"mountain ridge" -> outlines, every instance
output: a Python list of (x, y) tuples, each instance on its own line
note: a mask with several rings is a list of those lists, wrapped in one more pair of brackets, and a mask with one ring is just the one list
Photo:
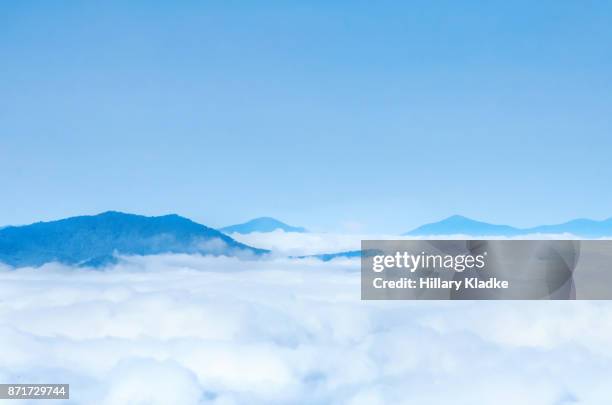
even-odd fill
[(222, 255), (236, 255), (245, 254), (260, 255), (269, 251), (252, 247), (236, 241), (232, 238), (214, 229), (175, 214), (150, 217), (113, 211), (109, 211), (94, 215), (85, 215), (21, 226), (10, 226), (0, 229), (0, 261), (12, 266), (39, 266), (45, 263), (52, 262), (83, 266), (91, 265), (95, 267), (112, 262), (114, 257), (119, 254), (132, 255), (143, 255), (167, 253), (186, 253)]
[(575, 219), (558, 224), (548, 225), (542, 225), (526, 228), (521, 228), (500, 224), (493, 224), (476, 220), (460, 215), (453, 215), (442, 220), (435, 222), (422, 225), (401, 235), (408, 236), (421, 236), (461, 234), (475, 236), (517, 236), (531, 234), (561, 234), (568, 233), (582, 237), (597, 237), (612, 236), (612, 218), (601, 220), (595, 220), (583, 218)]
[(287, 224), (272, 217), (258, 217), (242, 223), (219, 228), (219, 231), (229, 234), (230, 233), (248, 234), (255, 232), (261, 232), (263, 233), (272, 232), (279, 229), (288, 232), (294, 232), (303, 233), (307, 232), (306, 228), (293, 226)]

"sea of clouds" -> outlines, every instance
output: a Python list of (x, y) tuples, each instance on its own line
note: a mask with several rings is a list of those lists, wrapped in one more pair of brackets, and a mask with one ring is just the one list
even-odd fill
[[(537, 240), (545, 239), (552, 240), (568, 240), (584, 239), (570, 233), (556, 234), (528, 234), (509, 237), (490, 235), (477, 236), (461, 234), (449, 235), (413, 236), (385, 234), (329, 233), (305, 233), (285, 232), (281, 230), (274, 231), (265, 233), (255, 232), (247, 234), (231, 233), (231, 237), (248, 245), (270, 250), (279, 255), (289, 256), (312, 255), (360, 250), (362, 240), (390, 240), (453, 239), (457, 240), (474, 239), (492, 240), (497, 239), (514, 239)], [(607, 237), (598, 239), (611, 239)]]
[(271, 258), (255, 261), (235, 258), (180, 255), (161, 255), (144, 257), (123, 257), (118, 264), (100, 271), (49, 264), (37, 269), (0, 267), (0, 382), (23, 383), (71, 383), (71, 404), (368, 404), (462, 404), (529, 405), (609, 404), (612, 397), (612, 302), (456, 302), (360, 301), (359, 261), (339, 259), (324, 263), (314, 259)]

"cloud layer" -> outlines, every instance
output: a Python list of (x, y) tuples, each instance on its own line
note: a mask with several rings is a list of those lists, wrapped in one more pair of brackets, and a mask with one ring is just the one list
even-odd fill
[(0, 382), (71, 383), (71, 404), (267, 404), (271, 403), (420, 404), (602, 404), (612, 396), (608, 383), (612, 378), (612, 304), (600, 302), (360, 302), (358, 262), (349, 260), (320, 261), (281, 259), (256, 261), (183, 255), (124, 258), (118, 265), (103, 271), (84, 270), (51, 264), (39, 269), (0, 269)]

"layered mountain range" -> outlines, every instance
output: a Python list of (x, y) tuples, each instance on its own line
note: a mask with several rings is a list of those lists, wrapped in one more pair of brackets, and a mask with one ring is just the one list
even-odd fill
[[(175, 214), (153, 217), (111, 211), (96, 215), (72, 217), (55, 221), (41, 222), (23, 226), (7, 226), (0, 228), (0, 262), (16, 267), (37, 266), (50, 262), (58, 262), (72, 265), (97, 267), (112, 263), (121, 255), (149, 255), (171, 253), (236, 256), (254, 258), (270, 252), (237, 241), (229, 235), (258, 232), (262, 233), (280, 230), (287, 232), (307, 232), (305, 228), (292, 226), (270, 217), (257, 218), (241, 224), (225, 227), (218, 230), (198, 223)], [(535, 234), (569, 234), (579, 238), (596, 238), (612, 236), (612, 218), (602, 221), (579, 219), (555, 225), (545, 225), (528, 228), (519, 228), (506, 225), (492, 224), (456, 215), (437, 222), (425, 224), (403, 235), (415, 237), (442, 237), (454, 235), (464, 235), (468, 237), (516, 237)], [(357, 257), (362, 253), (358, 250), (316, 255), (321, 260), (330, 260), (339, 257)]]
[(537, 234), (569, 234), (584, 238), (596, 238), (612, 236), (612, 218), (600, 221), (588, 219), (577, 219), (559, 224), (551, 225), (544, 225), (526, 228), (519, 228), (507, 225), (492, 224), (475, 220), (459, 215), (455, 215), (440, 221), (423, 225), (404, 234), (407, 236), (433, 236), (456, 235), (479, 236), (503, 236), (507, 237)]

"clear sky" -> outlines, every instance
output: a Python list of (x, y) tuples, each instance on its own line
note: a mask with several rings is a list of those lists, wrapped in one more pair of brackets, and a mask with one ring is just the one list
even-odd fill
[(266, 215), (313, 229), (399, 232), (454, 214), (520, 226), (559, 222), (577, 217), (606, 218), (612, 216), (612, 3), (600, 1), (312, 1), (92, 2), (11, 0), (0, 2), (0, 224), (18, 224), (114, 209), (151, 215), (175, 212), (215, 227)]

